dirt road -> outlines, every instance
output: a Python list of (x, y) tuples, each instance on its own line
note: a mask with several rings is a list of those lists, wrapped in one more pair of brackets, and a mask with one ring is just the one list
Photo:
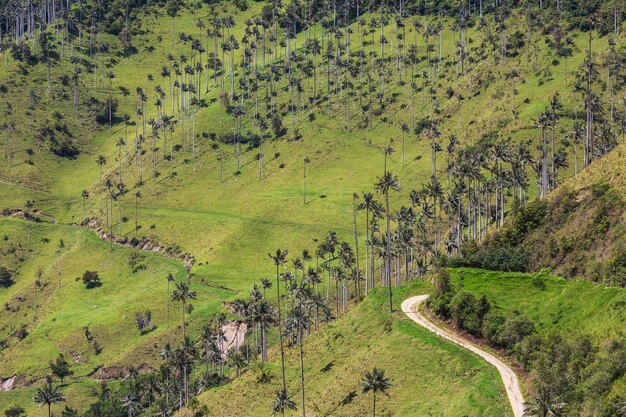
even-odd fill
[(402, 310), (407, 316), (420, 325), (430, 331), (445, 339), (453, 342), (471, 351), (480, 356), (488, 362), (496, 367), (499, 372), (504, 385), (515, 417), (523, 417), (524, 413), (524, 401), (516, 374), (510, 367), (493, 355), (479, 348), (464, 338), (455, 335), (439, 327), (425, 317), (419, 310), (419, 305), (427, 299), (429, 295), (421, 295), (409, 298), (404, 301), (401, 306)]

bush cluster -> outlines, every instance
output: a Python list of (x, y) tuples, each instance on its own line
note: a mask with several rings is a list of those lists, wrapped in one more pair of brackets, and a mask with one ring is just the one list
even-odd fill
[(428, 304), (431, 310), (440, 318), (452, 321), (456, 327), (478, 337), (483, 338), (493, 345), (511, 350), (528, 336), (534, 333), (534, 325), (528, 318), (520, 314), (508, 316), (492, 308), (492, 304), (485, 295), (477, 297), (473, 294), (462, 289), (453, 288), (449, 276), (445, 269), (440, 269), (435, 279), (436, 293), (429, 299)]
[[(531, 320), (519, 313), (505, 315), (495, 309), (486, 296), (477, 297), (461, 288), (454, 287), (446, 270), (442, 268), (436, 274), (434, 282), (435, 291), (428, 301), (429, 309), (440, 318), (451, 321), (457, 327), (487, 341), (491, 346), (503, 348), (531, 373), (531, 393), (529, 405), (537, 410), (537, 415), (550, 415), (547, 408), (560, 403), (562, 415), (579, 415), (578, 411), (585, 409), (596, 409), (596, 416), (611, 417), (621, 416), (614, 404), (626, 403), (626, 395), (615, 393), (614, 385), (626, 372), (626, 342), (623, 338), (597, 343), (591, 336), (583, 334), (567, 336), (554, 333), (546, 336), (537, 333)], [(537, 276), (533, 285), (540, 287), (546, 284)], [(611, 307), (616, 310), (624, 308), (624, 304), (616, 303)]]

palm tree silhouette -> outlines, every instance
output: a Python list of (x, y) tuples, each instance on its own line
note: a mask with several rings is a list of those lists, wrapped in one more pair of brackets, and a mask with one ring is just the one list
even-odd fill
[(46, 405), (48, 409), (48, 417), (51, 417), (51, 405), (59, 403), (65, 401), (64, 397), (59, 390), (58, 387), (53, 387), (51, 382), (48, 380), (42, 388), (38, 388), (34, 396), (33, 397), (33, 401), (40, 406)]
[(278, 391), (272, 406), (274, 414), (280, 412), (281, 412), (284, 417), (285, 413), (285, 410), (297, 410), (296, 404), (287, 393), (286, 389), (281, 389), (283, 390)]
[(390, 312), (393, 312), (392, 295), (390, 271), (391, 249), (391, 230), (390, 226), (391, 218), (389, 202), (389, 191), (391, 190), (399, 192), (401, 189), (396, 176), (395, 176), (390, 172), (386, 172), (383, 178), (379, 177), (378, 181), (375, 185), (375, 188), (379, 193), (384, 194), (385, 198), (386, 218), (386, 240), (387, 248), (385, 260), (385, 273), (388, 285), (389, 293), (389, 304)]
[(373, 417), (377, 416), (376, 415), (376, 396), (379, 392), (384, 394), (388, 396), (387, 390), (392, 387), (391, 380), (390, 378), (385, 377), (385, 371), (379, 368), (375, 368), (371, 371), (366, 371), (363, 377), (362, 384), (362, 392), (365, 393), (372, 391), (373, 395)]
[(274, 307), (266, 300), (261, 300), (253, 305), (250, 312), (250, 316), (253, 322), (258, 325), (261, 331), (261, 362), (267, 362), (267, 329), (277, 323), (276, 322)]
[(96, 162), (99, 167), (99, 179), (100, 199), (100, 211), (102, 211), (103, 202), (102, 199), (102, 167), (107, 164), (107, 160), (105, 156), (101, 154), (97, 157)]
[(310, 324), (310, 319), (309, 314), (306, 308), (301, 305), (295, 307), (287, 319), (287, 327), (297, 331), (299, 348), (299, 362), (300, 368), (301, 390), (301, 408), (303, 417), (305, 417), (305, 386), (304, 377), (303, 354), (303, 331), (308, 329)]
[(370, 249), (365, 251), (366, 258), (365, 262), (366, 266), (366, 274), (365, 272), (366, 280), (366, 295), (373, 286), (373, 268), (371, 274), (372, 278), (370, 283), (370, 275), (368, 259), (368, 251), (371, 258), (372, 248), (370, 237), (370, 225), (369, 218), (370, 212), (372, 212), (376, 203), (371, 192), (363, 192), (362, 197), (362, 201), (356, 206), (357, 211), (366, 210), (366, 246)]
[(283, 391), (286, 396), (286, 386), (285, 373), (284, 356), (283, 345), (282, 330), (281, 321), (280, 298), (280, 278), (279, 269), (280, 265), (285, 265), (288, 252), (289, 251), (285, 250), (277, 249), (275, 255), (269, 254), (268, 255), (273, 261), (276, 268), (277, 299), (278, 323), (279, 337), (281, 357), (281, 363), (282, 385)]
[(175, 283), (175, 287), (176, 287), (171, 296), (172, 301), (177, 301), (181, 302), (182, 320), (182, 335), (184, 340), (186, 335), (185, 316), (185, 308), (188, 301), (191, 300), (196, 299), (196, 292), (191, 290), (188, 283), (183, 282), (179, 283)]
[(81, 192), (81, 196), (83, 200), (83, 222), (87, 221), (86, 220), (86, 201), (89, 197), (89, 193), (86, 189)]

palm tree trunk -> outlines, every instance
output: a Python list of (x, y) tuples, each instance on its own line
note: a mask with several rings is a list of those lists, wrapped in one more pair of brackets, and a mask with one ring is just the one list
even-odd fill
[(373, 417), (377, 416), (376, 415), (376, 393), (374, 390), (373, 397)]
[(276, 268), (277, 294), (278, 327), (279, 332), (279, 336), (281, 359), (281, 363), (282, 385), (283, 391), (287, 392), (286, 391), (285, 369), (284, 360), (284, 356), (283, 343), (281, 322), (280, 301), (280, 285), (279, 270), (279, 266), (277, 263)]
[(386, 202), (386, 224), (387, 252), (385, 262), (386, 278), (387, 276), (389, 299), (389, 303), (390, 313), (393, 313), (392, 294), (390, 268), (391, 244), (390, 220), (389, 201), (389, 196), (388, 189), (385, 196)]
[(301, 398), (302, 416), (305, 417), (305, 384), (304, 379), (303, 356), (303, 345), (302, 324), (299, 327), (299, 351), (300, 371), (302, 394)]
[(181, 305), (182, 319), (182, 324), (183, 340), (184, 342), (186, 330), (185, 323), (185, 305), (184, 301)]
[(360, 300), (360, 291), (359, 260), (358, 242), (357, 233), (357, 222), (356, 209), (353, 209), (354, 238), (355, 248), (356, 262), (355, 267), (356, 275), (355, 279), (356, 283), (357, 300)]

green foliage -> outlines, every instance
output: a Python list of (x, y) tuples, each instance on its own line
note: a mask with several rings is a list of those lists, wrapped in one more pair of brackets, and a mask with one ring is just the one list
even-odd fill
[(529, 264), (529, 256), (525, 250), (521, 247), (505, 245), (500, 245), (494, 242), (486, 244), (481, 247), (474, 245), (466, 245), (463, 250), (463, 256), (460, 258), (453, 258), (449, 260), (449, 266), (454, 267), (469, 267), (492, 270), (515, 272), (523, 272), (527, 271)]
[(514, 217), (511, 225), (504, 228), (499, 233), (494, 243), (512, 246), (519, 245), (529, 233), (541, 226), (548, 213), (548, 203), (544, 200), (535, 200), (526, 206), (520, 209), (517, 215)]
[(4, 413), (5, 417), (19, 417), (25, 413), (25, 411), (21, 406), (17, 405), (13, 405), (5, 410)]
[(128, 264), (131, 268), (133, 274), (141, 270), (146, 269), (146, 267), (144, 263), (146, 260), (146, 255), (139, 252), (135, 251), (131, 253), (129, 257)]
[(90, 289), (98, 287), (102, 285), (101, 282), (100, 278), (97, 272), (95, 271), (85, 271), (82, 277), (82, 281), (85, 285), (87, 289)]
[[(475, 336), (484, 338), (495, 346), (502, 347), (512, 351), (521, 342), (535, 331), (533, 323), (526, 317), (519, 314), (513, 314), (507, 317), (500, 312), (492, 309), (492, 304), (484, 293), (478, 299), (473, 293), (447, 285), (447, 291), (443, 292), (436, 290), (428, 301), (428, 305), (433, 313), (446, 320), (451, 320), (457, 328), (467, 331)], [(440, 273), (439, 276), (449, 276)]]
[(70, 369), (70, 365), (65, 358), (63, 354), (59, 354), (59, 355), (54, 362), (50, 362), (50, 368), (53, 375), (60, 379), (62, 384), (66, 377), (71, 376), (74, 372)]
[(10, 286), (14, 283), (13, 279), (13, 275), (11, 271), (9, 271), (6, 267), (2, 266), (0, 266), (0, 288), (6, 288)]

